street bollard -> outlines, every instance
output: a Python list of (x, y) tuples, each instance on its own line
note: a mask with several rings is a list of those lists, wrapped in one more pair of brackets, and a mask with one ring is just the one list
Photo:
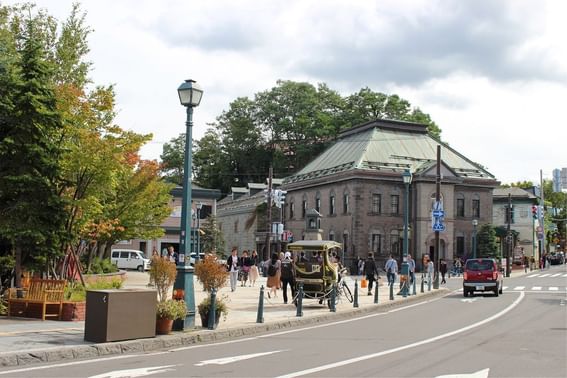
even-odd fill
[(428, 291), (431, 291), (432, 287), (432, 277), (433, 276), (429, 275), (428, 280)]
[(359, 281), (355, 280), (354, 293), (353, 307), (356, 308), (360, 307), (359, 306), (358, 301), (358, 282)]
[(390, 300), (394, 300), (394, 290), (393, 292), (394, 287), (394, 283), (392, 282), (389, 286), (389, 298)]
[(264, 292), (265, 290), (263, 284), (260, 289), (260, 293), (258, 305), (257, 318), (256, 322), (259, 323), (263, 323), (264, 321), (263, 313), (264, 301)]
[(422, 293), (424, 293), (424, 276), (423, 272), (421, 276), (420, 291)]
[(330, 304), (329, 309), (330, 307), (330, 312), (336, 312), (336, 286), (335, 283), (332, 287), (331, 293)]
[(211, 291), (210, 300), (210, 305), (208, 321), (208, 329), (211, 330), (215, 329), (216, 317), (216, 290), (214, 287)]
[(379, 280), (376, 280), (376, 286), (374, 294), (374, 304), (378, 304), (379, 302)]
[(303, 284), (301, 283), (300, 282), (299, 287), (296, 302), (296, 317), (302, 317), (303, 315), (302, 306), (303, 294), (304, 296), (303, 289)]
[(413, 288), (412, 295), (416, 295), (416, 282), (415, 275), (414, 273), (414, 277), (412, 285)]
[(409, 278), (407, 275), (406, 278), (404, 282), (403, 281), (403, 286), (401, 290), (402, 290), (402, 297), (405, 298), (406, 298), (409, 292)]

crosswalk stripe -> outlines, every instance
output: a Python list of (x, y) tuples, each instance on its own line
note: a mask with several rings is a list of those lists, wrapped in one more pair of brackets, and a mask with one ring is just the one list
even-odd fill
[(556, 277), (561, 275), (563, 273), (557, 273), (550, 276), (551, 277)]
[(552, 291), (558, 291), (558, 287), (549, 287), (549, 290)]
[(567, 277), (567, 274), (565, 274), (561, 277)]
[(509, 288), (507, 286), (503, 286), (502, 289), (502, 290), (506, 290)]
[(548, 273), (547, 274), (543, 274), (539, 276), (541, 277), (546, 277), (552, 275)]
[(538, 286), (534, 286), (533, 288), (532, 286), (532, 290), (536, 291), (541, 290), (542, 290), (542, 287)]
[(531, 275), (530, 275), (526, 278), (531, 278), (536, 277), (540, 274), (533, 274)]
[(525, 288), (525, 286), (518, 286), (513, 289), (514, 290), (524, 290)]

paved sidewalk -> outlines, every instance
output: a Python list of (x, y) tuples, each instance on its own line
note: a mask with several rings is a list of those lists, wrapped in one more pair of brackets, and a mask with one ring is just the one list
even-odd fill
[[(202, 329), (198, 313), (195, 320), (195, 329), (188, 330), (154, 338), (97, 344), (84, 341), (84, 322), (43, 321), (34, 319), (0, 317), (0, 367), (23, 365), (40, 362), (67, 360), (113, 354), (130, 353), (139, 353), (147, 351), (174, 347), (201, 342), (210, 342), (286, 328), (302, 326), (317, 323), (348, 318), (365, 313), (387, 311), (390, 307), (444, 295), (448, 293), (447, 289), (427, 291), (427, 285), (424, 293), (420, 293), (420, 286), (416, 287), (417, 295), (404, 298), (396, 294), (399, 284), (395, 285), (394, 300), (389, 300), (389, 291), (387, 286), (379, 286), (379, 305), (373, 304), (374, 296), (367, 296), (367, 289), (359, 289), (359, 308), (353, 308), (353, 305), (344, 299), (338, 303), (335, 313), (330, 312), (326, 304), (320, 305), (316, 300), (303, 299), (303, 317), (296, 317), (296, 307), (292, 304), (283, 305), (282, 290), (278, 291), (277, 298), (268, 299), (267, 291), (264, 299), (264, 323), (256, 323), (259, 298), (260, 286), (265, 285), (266, 278), (260, 278), (255, 287), (238, 287), (232, 294), (227, 287), (220, 289), (218, 295), (227, 297), (229, 310), (226, 322), (222, 319), (217, 329), (213, 331)], [(124, 287), (129, 288), (146, 288), (149, 278), (148, 273), (129, 272)], [(197, 305), (206, 295), (199, 283), (195, 280), (195, 301)], [(347, 283), (353, 292), (355, 277), (347, 277)]]

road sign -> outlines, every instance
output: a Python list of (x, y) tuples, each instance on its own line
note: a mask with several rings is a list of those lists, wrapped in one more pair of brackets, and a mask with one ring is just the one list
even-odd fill
[(445, 227), (446, 228), (444, 224), (440, 222), (438, 222), (433, 224), (433, 231), (445, 231)]
[(543, 232), (543, 228), (541, 226), (537, 226), (536, 231), (539, 232)]
[(433, 217), (438, 218), (444, 217), (444, 210), (433, 210), (432, 213)]

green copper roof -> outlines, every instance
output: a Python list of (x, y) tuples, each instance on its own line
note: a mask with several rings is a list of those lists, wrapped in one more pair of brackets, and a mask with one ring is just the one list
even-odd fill
[(403, 172), (406, 168), (415, 173), (426, 171), (435, 164), (437, 144), (442, 146), (441, 155), (442, 161), (460, 177), (467, 177), (489, 179), (494, 179), (494, 176), (450, 147), (431, 137), (427, 132), (425, 125), (406, 122), (386, 120), (377, 120), (344, 131), (336, 142), (296, 174), (285, 179), (286, 183), (296, 182), (350, 170), (369, 170), (387, 172)]

